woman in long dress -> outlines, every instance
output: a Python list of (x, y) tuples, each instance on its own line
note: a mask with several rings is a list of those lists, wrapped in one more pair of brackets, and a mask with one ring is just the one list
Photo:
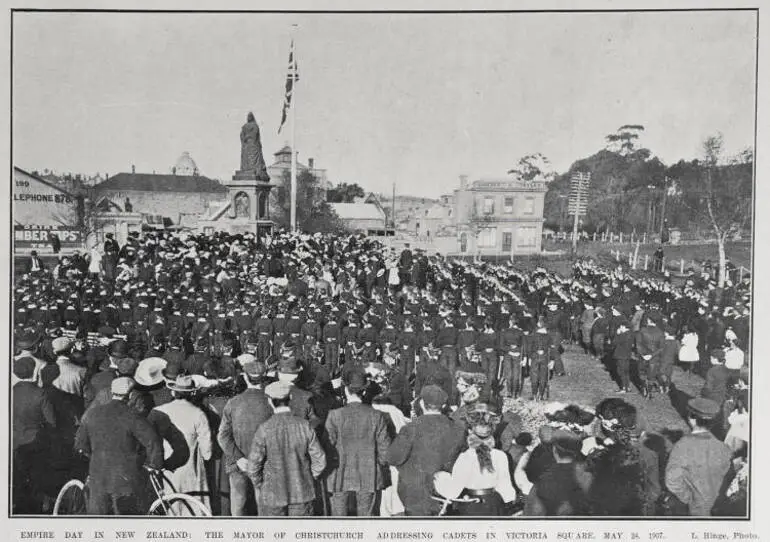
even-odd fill
[[(203, 410), (191, 402), (199, 388), (191, 376), (179, 376), (175, 382), (167, 384), (175, 400), (153, 409), (147, 417), (164, 441), (165, 460), (164, 465), (164, 474), (173, 487), (166, 490), (190, 495), (201, 501), (210, 509), (210, 494), (204, 462), (211, 459), (213, 450), (211, 431), (207, 417)], [(185, 515), (185, 510), (178, 510), (178, 514)]]

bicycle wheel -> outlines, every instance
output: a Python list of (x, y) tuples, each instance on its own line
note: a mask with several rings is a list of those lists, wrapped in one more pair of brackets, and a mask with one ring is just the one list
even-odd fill
[(148, 515), (161, 516), (186, 516), (209, 517), (212, 515), (210, 510), (200, 501), (188, 495), (180, 493), (171, 493), (163, 496), (154, 501), (151, 506)]
[(58, 493), (53, 510), (53, 515), (87, 515), (86, 505), (87, 500), (86, 493), (86, 489), (84, 483), (76, 479), (67, 482)]

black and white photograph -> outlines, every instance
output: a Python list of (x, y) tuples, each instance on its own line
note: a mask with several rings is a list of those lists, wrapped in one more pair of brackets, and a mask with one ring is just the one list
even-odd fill
[(743, 520), (763, 514), (752, 496), (752, 436), (765, 421), (755, 418), (753, 328), (755, 261), (759, 9), (528, 11), (178, 11), (120, 10), (15, 9), (10, 12), (10, 165), (8, 229), (9, 304), (8, 513), (10, 518), (169, 516), (178, 518), (364, 518), (442, 520), (479, 518), (508, 520), (559, 519)]

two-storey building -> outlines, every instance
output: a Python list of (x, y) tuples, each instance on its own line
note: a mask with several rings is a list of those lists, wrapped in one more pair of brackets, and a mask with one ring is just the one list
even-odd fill
[(543, 222), (544, 197), (546, 190), (546, 183), (536, 181), (523, 181), (514, 177), (492, 178), (482, 178), (468, 185), (467, 177), (462, 176), (460, 188), (454, 191), (455, 221), (457, 228), (458, 254), (490, 256), (512, 256), (518, 254), (540, 253)]

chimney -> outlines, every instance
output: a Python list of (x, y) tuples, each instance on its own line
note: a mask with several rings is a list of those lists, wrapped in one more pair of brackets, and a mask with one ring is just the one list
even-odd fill
[(314, 158), (308, 158), (308, 166), (310, 170), (314, 169)]
[(468, 176), (466, 175), (460, 175), (460, 189), (464, 191), (467, 187), (468, 181)]
[(135, 174), (136, 172), (135, 164), (134, 166), (132, 163), (131, 170), (132, 174)]

